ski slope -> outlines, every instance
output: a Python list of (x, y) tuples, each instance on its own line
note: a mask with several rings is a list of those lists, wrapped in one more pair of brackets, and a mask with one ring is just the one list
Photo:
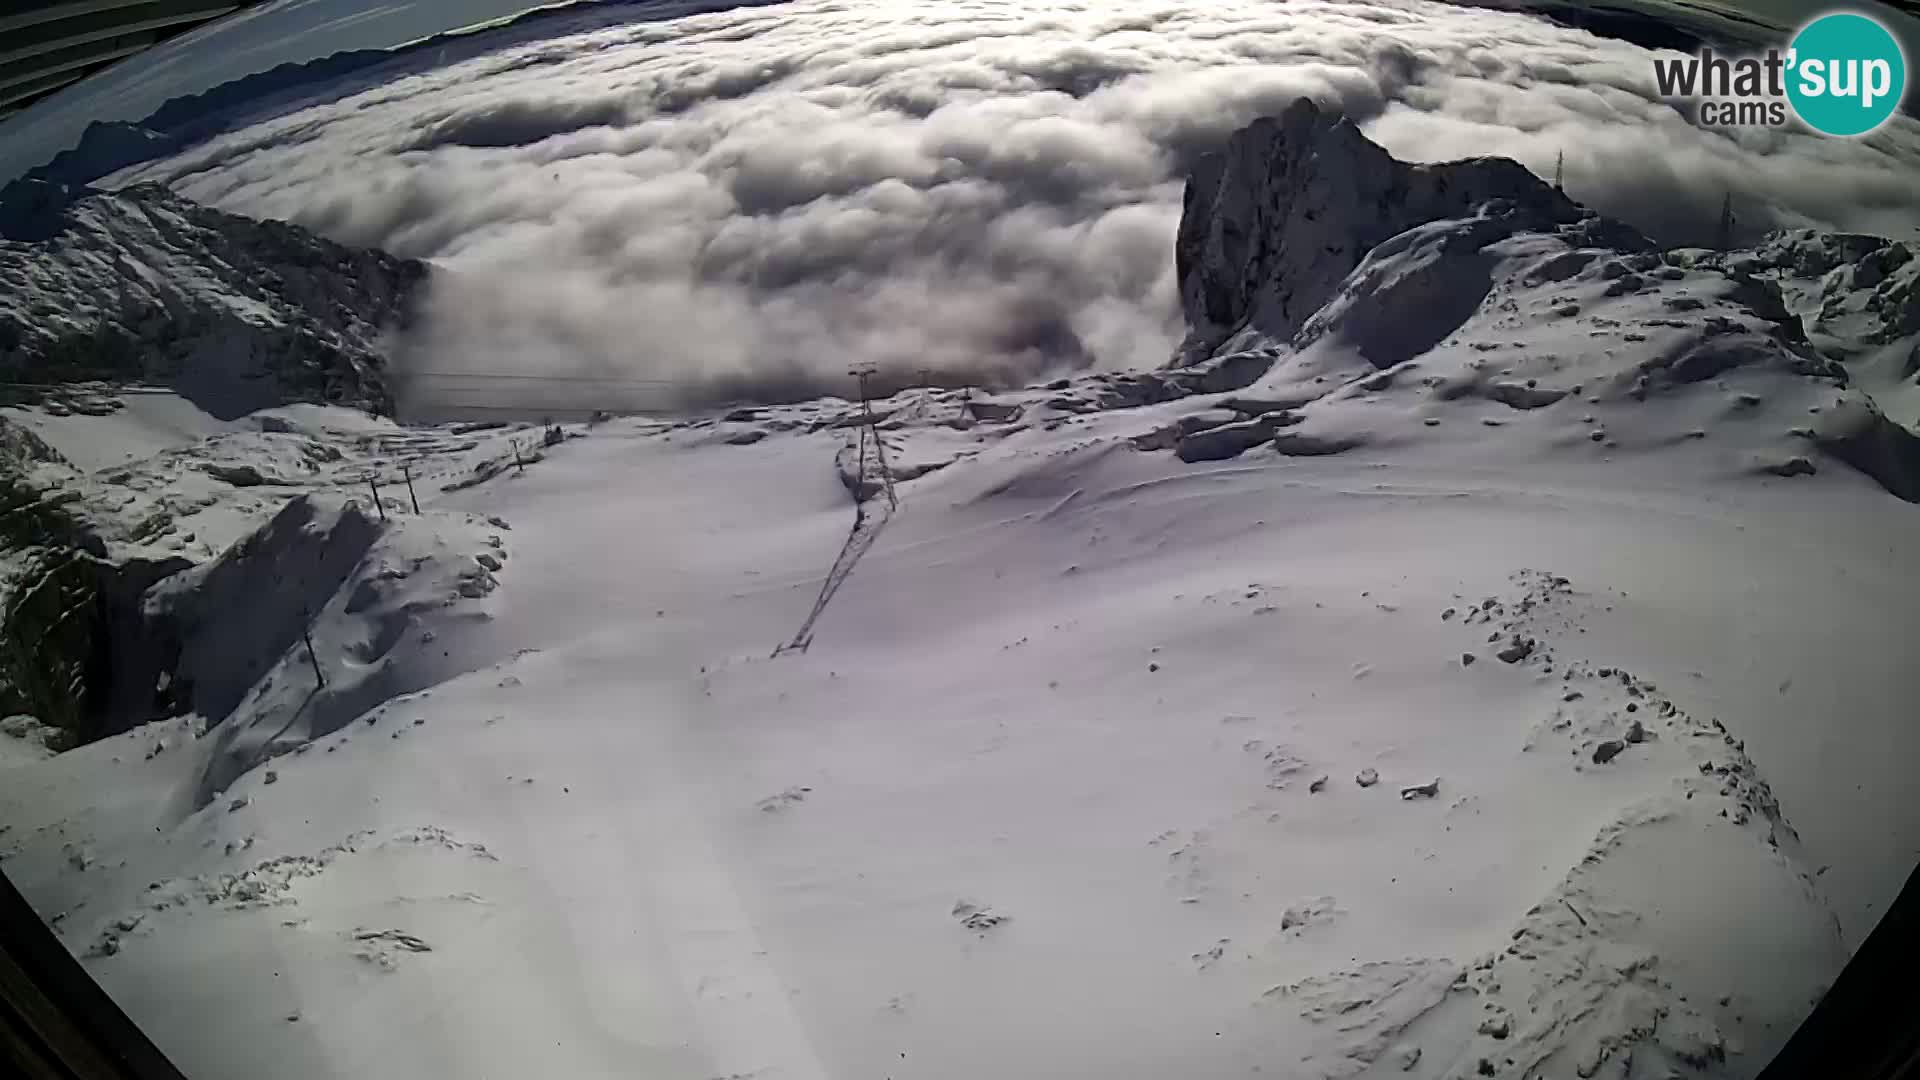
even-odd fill
[[(498, 551), (497, 589), (414, 605), (394, 678), (425, 683), (329, 730), (304, 733), (197, 806), (212, 744), (169, 720), (9, 773), (1, 795), (14, 876), (158, 1043), (192, 1076), (983, 1076), (1472, 1075), (1483, 1057), (1504, 1075), (1623, 1075), (1627, 1059), (1752, 1076), (1832, 978), (1905, 874), (1920, 822), (1901, 797), (1916, 738), (1900, 704), (1916, 690), (1900, 631), (1914, 607), (1914, 509), (1851, 477), (1746, 478), (1709, 488), (1675, 481), (1658, 460), (1580, 465), (1268, 456), (1196, 466), (1130, 445), (1152, 409), (971, 428), (973, 455), (900, 485), (901, 506), (819, 621), (810, 650), (770, 656), (805, 615), (853, 515), (831, 461), (851, 431), (801, 429), (734, 446), (727, 425), (616, 421), (554, 449), (535, 468), (431, 499), (378, 542), (439, 566)], [(952, 441), (960, 400), (936, 391), (919, 403), (932, 439)], [(335, 601), (315, 640), (338, 638), (354, 619)], [(1494, 655), (1517, 633), (1535, 645), (1515, 664)], [(909, 455), (918, 427), (888, 435)]]

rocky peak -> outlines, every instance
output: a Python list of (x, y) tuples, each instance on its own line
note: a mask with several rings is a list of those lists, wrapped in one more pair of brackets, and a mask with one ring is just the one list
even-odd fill
[(1276, 117), (1261, 118), (1233, 134), (1221, 151), (1201, 157), (1188, 176), (1176, 246), (1176, 268), (1190, 334), (1177, 363), (1201, 361), (1228, 336), (1249, 326), (1284, 342), (1331, 297), (1345, 275), (1377, 244), (1412, 227), (1436, 220), (1474, 216), (1496, 201), (1503, 215), (1545, 232), (1567, 225), (1606, 232), (1605, 245), (1637, 251), (1652, 246), (1630, 228), (1598, 219), (1511, 159), (1483, 158), (1427, 165), (1398, 162), (1345, 118), (1302, 97)]

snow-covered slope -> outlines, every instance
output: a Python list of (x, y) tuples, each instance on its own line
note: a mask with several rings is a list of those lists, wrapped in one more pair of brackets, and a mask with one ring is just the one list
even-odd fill
[[(63, 400), (86, 402), (88, 411), (55, 416), (40, 410), (0, 409), (0, 490), (7, 528), (0, 532), (0, 702), (89, 737), (202, 703), (172, 683), (194, 676), (180, 662), (184, 631), (170, 609), (143, 614), (143, 594), (157, 583), (231, 554), (232, 545), (286, 517), (290, 500), (354, 498), (375, 516), (370, 493), (377, 484), (386, 510), (410, 509), (409, 477), (416, 494), (483, 482), (539, 455), (543, 434), (525, 425), (470, 425), (419, 432), (355, 410), (298, 403), (256, 413), (201, 438), (191, 435), (191, 418), (205, 416), (170, 395), (95, 387), (67, 390)], [(297, 611), (266, 605), (255, 648), (297, 632)], [(237, 611), (265, 603), (270, 583), (218, 602)], [(237, 664), (228, 675), (253, 678), (230, 643), (209, 664)]]
[(425, 265), (375, 251), (347, 248), (285, 223), (245, 219), (205, 208), (152, 184), (106, 194), (25, 181), (8, 187), (10, 239), (0, 240), (0, 376), (21, 384), (101, 377), (169, 385), (209, 414), (226, 419), (292, 400), (323, 401), (390, 412), (391, 396), (385, 381), (382, 335), (405, 321), (412, 295), (427, 275)]
[[(330, 409), (292, 409), (80, 479), (94, 528), (176, 504), (216, 543), (141, 595), (142, 624), (163, 629), (145, 688), (190, 711), (51, 757), (24, 746), (0, 789), (0, 850), (7, 872), (166, 1051), (192, 1076), (1320, 1077), (1753, 1077), (1813, 1004), (1905, 879), (1920, 838), (1910, 641), (1920, 508), (1900, 499), (1900, 380), (1877, 366), (1909, 333), (1910, 264), (1886, 242), (1797, 235), (1750, 253), (1657, 252), (1579, 210), (1489, 191), (1328, 262), (1234, 267), (1224, 240), (1187, 267), (1259, 298), (1282, 276), (1322, 296), (1313, 309), (1238, 324), (1184, 366), (1001, 391), (909, 390), (874, 405), (886, 465), (839, 400), (584, 427), (516, 470), (522, 430), (408, 429)], [(1261, 205), (1268, 253), (1318, 229), (1279, 192), (1220, 189), (1219, 205)], [(381, 516), (356, 494), (362, 468), (434, 475)], [(1312, 123), (1307, 138), (1344, 146), (1340, 125)]]
[[(1685, 1075), (1750, 1076), (1810, 1005), (1896, 884), (1916, 832), (1901, 765), (1917, 750), (1902, 710), (1915, 689), (1900, 629), (1918, 599), (1904, 561), (1920, 527), (1907, 504), (1825, 476), (1677, 485), (1657, 461), (1493, 467), (1437, 453), (1193, 464), (1130, 446), (1156, 408), (1071, 416), (1030, 395), (1019, 421), (968, 421), (956, 394), (896, 402), (923, 417), (889, 432), (897, 458), (925, 467), (814, 625), (810, 649), (770, 656), (805, 620), (851, 521), (831, 403), (673, 429), (615, 421), (541, 462), (398, 515), (343, 577), (314, 591), (313, 638), (335, 705), (302, 708), (316, 681), (304, 647), (261, 641), (263, 678), (218, 726), (193, 718), (150, 725), (8, 774), (8, 868), (102, 979), (194, 1076), (459, 1076), (491, 1073), (839, 1076), (911, 1065), (914, 1075), (1241, 1075), (1466, 1074), (1560, 1076), (1577, 1066), (1665, 1063)], [(283, 566), (297, 549), (277, 522), (253, 550)]]

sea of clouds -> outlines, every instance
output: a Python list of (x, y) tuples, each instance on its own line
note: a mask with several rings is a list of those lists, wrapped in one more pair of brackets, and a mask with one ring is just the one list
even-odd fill
[[(261, 123), (119, 179), (157, 179), (223, 210), (296, 222), (336, 239), (436, 261), (442, 269), (400, 351), (418, 401), (612, 407), (845, 392), (850, 365), (980, 384), (1165, 362), (1182, 332), (1171, 258), (1186, 163), (1250, 120), (1305, 95), (1341, 109), (1397, 156), (1418, 161), (1505, 154), (1550, 177), (1562, 153), (1568, 194), (1676, 244), (1711, 238), (1724, 192), (1732, 192), (1744, 232), (1802, 223), (1912, 237), (1920, 220), (1920, 125), (1903, 117), (1862, 141), (1783, 131), (1701, 130), (1655, 96), (1651, 52), (1527, 16), (1410, 0), (1121, 0), (1081, 3), (808, 0), (629, 25), (517, 45)], [(553, 376), (554, 381), (449, 378), (460, 372)]]

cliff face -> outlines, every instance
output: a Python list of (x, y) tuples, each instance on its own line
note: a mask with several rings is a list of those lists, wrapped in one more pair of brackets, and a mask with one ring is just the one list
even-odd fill
[(1377, 244), (1414, 226), (1441, 219), (1470, 217), (1497, 200), (1526, 227), (1542, 230), (1589, 221), (1610, 233), (1606, 246), (1643, 251), (1651, 244), (1628, 227), (1602, 222), (1511, 159), (1485, 158), (1427, 165), (1401, 163), (1364, 136), (1347, 118), (1325, 112), (1303, 97), (1277, 117), (1263, 118), (1233, 134), (1223, 150), (1200, 159), (1188, 178), (1175, 254), (1183, 307), (1191, 331), (1180, 358), (1184, 363), (1202, 359), (1231, 334), (1248, 326), (1285, 341), (1334, 294), (1344, 276)]
[(0, 240), (0, 379), (24, 384), (89, 379), (135, 380), (171, 386), (216, 417), (228, 418), (291, 401), (331, 402), (385, 413), (392, 409), (381, 342), (384, 332), (406, 322), (411, 299), (428, 274), (425, 264), (375, 251), (345, 247), (289, 224), (247, 219), (202, 207), (153, 184), (107, 193), (37, 181), (10, 185), (3, 214), (6, 240)]

